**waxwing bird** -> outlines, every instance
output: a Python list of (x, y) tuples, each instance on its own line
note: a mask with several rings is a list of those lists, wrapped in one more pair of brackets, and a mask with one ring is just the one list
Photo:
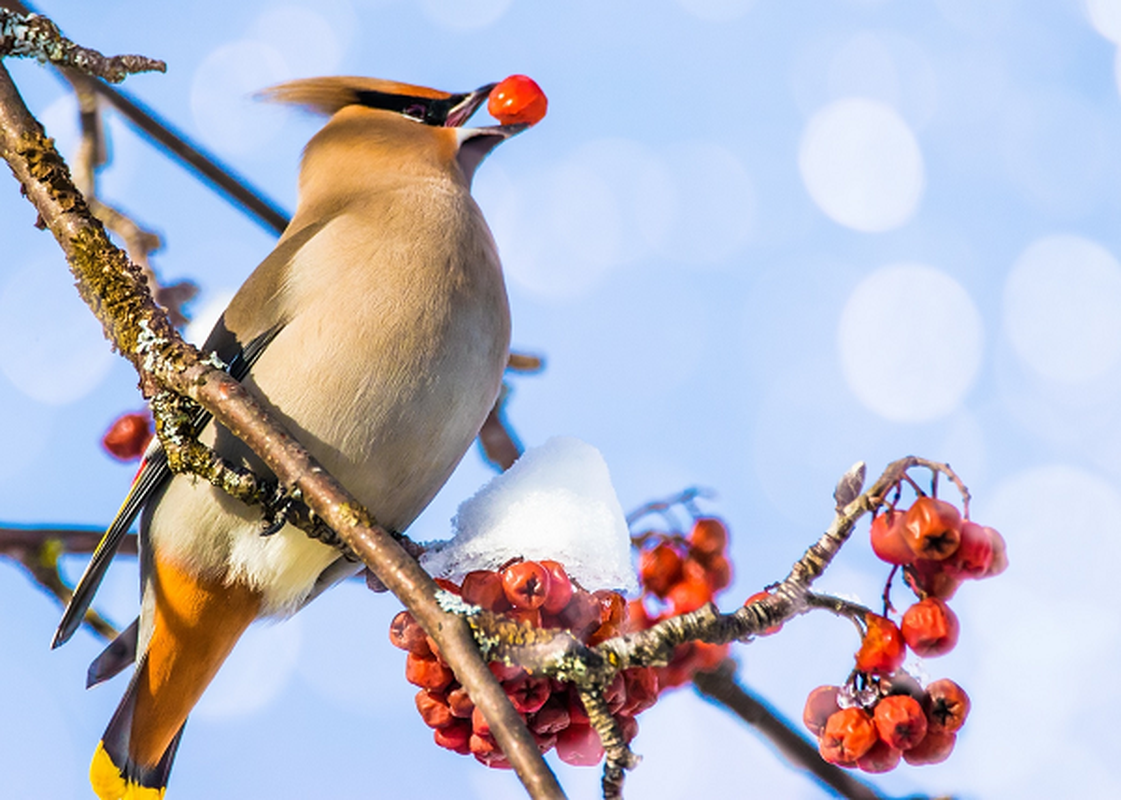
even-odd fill
[[(205, 343), (323, 464), (390, 530), (404, 531), (438, 491), (470, 445), (497, 397), (509, 352), (510, 320), (504, 283), (493, 239), (469, 191), (475, 168), (497, 144), (524, 129), (525, 125), (461, 128), (493, 86), (460, 95), (365, 78), (327, 78), (296, 81), (269, 90), (267, 97), (331, 115), (306, 147), (300, 169), (298, 209), (275, 249), (246, 280)], [(138, 621), (91, 666), (91, 683), (115, 672), (135, 652), (136, 672), (94, 755), (90, 781), (101, 800), (162, 797), (186, 717), (249, 623), (260, 617), (291, 615), (326, 587), (359, 569), (337, 551), (290, 526), (267, 532), (259, 513), (189, 475), (172, 477), (156, 444), (75, 592), (55, 639), (56, 646), (70, 637), (83, 615), (124, 532), (140, 512), (141, 613)], [(195, 421), (202, 440), (227, 458), (269, 476), (268, 470), (235, 436), (200, 412)]]

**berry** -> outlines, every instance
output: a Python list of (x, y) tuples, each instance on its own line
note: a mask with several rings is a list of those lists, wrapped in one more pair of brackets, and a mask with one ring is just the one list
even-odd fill
[(880, 739), (892, 748), (899, 751), (905, 751), (914, 747), (926, 736), (928, 724), (922, 705), (915, 699), (907, 695), (893, 695), (880, 700), (874, 709), (873, 720)]
[(549, 574), (549, 589), (541, 609), (550, 614), (559, 614), (567, 605), (573, 596), (573, 587), (570, 579), (561, 563), (550, 560), (543, 560), (539, 562)]
[[(769, 597), (771, 595), (766, 591), (760, 591), (748, 597), (744, 604), (746, 607), (756, 601)], [(778, 625), (772, 626), (765, 629), (759, 634), (764, 636), (776, 633), (782, 629), (783, 623), (779, 623)]]
[(536, 609), (542, 607), (549, 592), (549, 573), (540, 563), (532, 561), (523, 561), (510, 565), (503, 573), (503, 586), (506, 597), (516, 609)]
[(535, 714), (530, 726), (531, 731), (538, 735), (556, 734), (568, 727), (571, 722), (571, 717), (566, 703), (554, 696)]
[(488, 101), (488, 111), (496, 120), (505, 125), (520, 123), (532, 125), (538, 123), (547, 113), (547, 98), (536, 82), (524, 75), (511, 75), (503, 80), (491, 91)]
[(632, 717), (653, 706), (657, 699), (659, 688), (656, 671), (651, 667), (632, 667), (622, 672), (625, 683), (625, 690), (626, 700), (619, 713)]
[(563, 762), (575, 766), (593, 766), (599, 763), (605, 753), (598, 735), (593, 728), (586, 724), (573, 724), (558, 734), (556, 748), (558, 756)]
[(670, 589), (681, 580), (683, 560), (677, 549), (669, 542), (663, 542), (649, 550), (642, 550), (639, 555), (639, 574), (643, 587), (660, 598), (665, 598)]
[(993, 577), (1002, 573), (1008, 566), (1008, 561), (1005, 541), (1001, 534), (991, 527), (985, 529), (989, 534), (992, 542), (993, 554), (991, 563), (987, 571), (983, 577)]
[(879, 740), (862, 756), (857, 761), (857, 767), (865, 772), (877, 774), (891, 771), (897, 767), (902, 756), (902, 752), (892, 747), (883, 740)]
[(910, 750), (903, 752), (903, 758), (907, 763), (916, 766), (941, 763), (947, 759), (953, 750), (956, 740), (956, 734), (943, 731), (929, 731), (923, 741)]
[(391, 623), (389, 631), (390, 642), (396, 647), (421, 657), (431, 657), (433, 653), (428, 643), (428, 638), (423, 629), (415, 620), (410, 612), (403, 610), (396, 615)]
[(819, 743), (819, 750), (824, 760), (834, 764), (849, 766), (855, 765), (858, 759), (867, 753), (877, 741), (876, 729), (870, 716), (862, 708), (852, 707), (837, 711), (829, 717)]
[(452, 724), (455, 720), (448, 705), (445, 695), (439, 692), (422, 689), (417, 693), (415, 700), (417, 709), (426, 725), (435, 729), (446, 727)]
[(689, 576), (672, 587), (666, 598), (672, 608), (674, 614), (677, 615), (694, 611), (711, 602), (713, 595), (712, 587), (706, 578), (702, 576)]
[(838, 703), (839, 687), (830, 685), (823, 685), (812, 690), (807, 698), (803, 713), (803, 721), (806, 727), (816, 736), (820, 737), (824, 730), (827, 720), (835, 713), (840, 710)]
[(870, 534), (871, 546), (877, 557), (890, 564), (905, 565), (912, 563), (916, 557), (905, 535), (906, 525), (906, 513), (890, 509), (874, 517), (871, 525)]
[(455, 678), (452, 670), (433, 656), (423, 658), (411, 652), (407, 655), (405, 676), (407, 681), (421, 688), (430, 689), (438, 691), (444, 689)]
[(539, 711), (550, 697), (551, 689), (549, 679), (542, 677), (534, 677), (525, 674), (504, 683), (503, 687), (512, 704), (517, 711), (523, 714), (531, 714)]
[(911, 606), (903, 615), (901, 626), (904, 639), (913, 652), (920, 657), (931, 657), (943, 655), (953, 649), (958, 639), (959, 631), (959, 622), (953, 611), (941, 599), (929, 597)]
[(689, 537), (690, 544), (695, 551), (708, 556), (715, 556), (723, 553), (728, 543), (728, 535), (727, 528), (719, 519), (711, 517), (701, 517), (696, 520)]
[(469, 753), (469, 740), (471, 736), (471, 726), (464, 720), (457, 720), (448, 726), (434, 730), (433, 737), (437, 745), (464, 755)]
[(990, 568), (993, 557), (993, 540), (989, 533), (990, 529), (985, 528), (971, 521), (964, 521), (961, 528), (961, 539), (958, 550), (951, 559), (954, 566), (962, 577), (977, 579), (984, 577)]
[(917, 499), (907, 512), (904, 536), (911, 548), (917, 556), (933, 560), (943, 560), (953, 555), (960, 543), (961, 518), (956, 508), (950, 504), (935, 498), (925, 496)]
[(903, 636), (896, 625), (889, 619), (873, 614), (866, 614), (865, 619), (867, 629), (860, 648), (856, 655), (856, 668), (862, 672), (885, 675), (895, 672), (902, 664), (906, 654)]
[(704, 563), (706, 577), (713, 591), (718, 592), (730, 585), (732, 577), (731, 562), (725, 555), (719, 554), (708, 558)]
[(503, 577), (498, 573), (487, 570), (471, 571), (465, 575), (461, 587), (461, 595), (466, 602), (479, 606), (490, 611), (501, 612), (507, 610), (510, 606), (505, 595)]
[(971, 702), (964, 690), (956, 683), (948, 679), (941, 679), (928, 685), (923, 705), (928, 719), (928, 731), (932, 733), (939, 732), (955, 733), (962, 727), (971, 707)]
[(905, 568), (905, 579), (919, 597), (931, 596), (946, 600), (951, 599), (963, 581), (951, 560), (936, 561), (918, 557), (913, 564)]
[(446, 699), (451, 713), (455, 718), (466, 719), (470, 719), (475, 707), (466, 690), (463, 686), (459, 686), (447, 692)]
[(152, 437), (151, 421), (147, 413), (126, 413), (117, 418), (103, 436), (101, 445), (115, 459), (126, 462), (138, 459), (143, 455)]

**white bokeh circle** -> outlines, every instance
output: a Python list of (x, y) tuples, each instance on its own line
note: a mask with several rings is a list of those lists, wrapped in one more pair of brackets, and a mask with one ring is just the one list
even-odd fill
[(922, 152), (910, 127), (893, 108), (882, 102), (860, 97), (849, 97), (832, 102), (812, 117), (803, 134), (799, 154), (799, 170), (810, 196), (823, 212), (836, 222), (859, 231), (880, 232), (896, 228), (906, 223), (916, 212), (925, 186), (925, 173)]
[(677, 4), (686, 12), (702, 20), (717, 22), (729, 21), (743, 16), (751, 9), (756, 0), (676, 0)]
[(55, 263), (40, 263), (16, 272), (0, 288), (0, 371), (24, 394), (47, 405), (65, 405), (83, 398), (97, 387), (112, 366), (114, 357), (98, 322), (80, 298), (61, 259)]
[(983, 328), (980, 315), (970, 296), (960, 284), (940, 270), (917, 264), (900, 264), (881, 268), (864, 279), (849, 296), (839, 321), (838, 344), (842, 370), (850, 390), (870, 410), (890, 420), (901, 422), (924, 422), (943, 417), (956, 409), (973, 383), (981, 365), (983, 349)]
[(487, 27), (498, 21), (508, 10), (513, 0), (421, 0), (421, 7), (426, 17), (438, 24), (449, 28), (461, 30), (472, 30)]
[(1121, 354), (1121, 263), (1099, 243), (1074, 235), (1059, 235), (1042, 238), (1032, 243), (1017, 259), (1006, 281), (1004, 292), (1004, 329), (1018, 356), (1029, 366), (1044, 377), (1069, 383), (1083, 382), (1101, 376), (1118, 365)]
[(1121, 0), (1084, 0), (1084, 10), (1091, 24), (1099, 34), (1115, 43), (1121, 43)]
[(274, 46), (254, 39), (243, 39), (221, 45), (207, 55), (199, 65), (193, 77), (190, 95), (190, 105), (196, 127), (206, 143), (227, 154), (245, 156), (259, 151), (280, 131), (284, 118), (282, 109), (254, 101), (253, 95), (263, 89), (294, 76), (283, 56)]

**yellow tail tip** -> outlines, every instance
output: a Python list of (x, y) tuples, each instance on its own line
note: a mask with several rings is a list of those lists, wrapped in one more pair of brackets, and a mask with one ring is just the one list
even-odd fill
[(99, 742), (90, 766), (90, 780), (93, 790), (100, 800), (163, 800), (167, 787), (146, 787), (125, 778), (104, 747), (104, 742)]

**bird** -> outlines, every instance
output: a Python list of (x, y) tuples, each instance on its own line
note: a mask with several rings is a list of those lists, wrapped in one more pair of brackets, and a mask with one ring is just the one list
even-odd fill
[[(495, 83), (461, 95), (363, 76), (300, 79), (265, 90), (265, 99), (302, 107), (330, 117), (302, 152), (296, 212), (273, 250), (241, 286), (201, 349), (214, 354), (389, 531), (403, 532), (428, 504), (469, 448), (498, 395), (509, 352), (511, 322), (506, 289), (495, 242), (470, 190), (474, 171), (494, 147), (529, 126), (525, 124), (461, 127), (489, 95)], [(139, 619), (91, 665), (89, 683), (102, 680), (135, 658), (135, 672), (93, 756), (89, 779), (100, 800), (162, 799), (186, 718), (246, 628), (259, 617), (286, 617), (363, 566), (290, 525), (267, 525), (260, 513), (192, 475), (172, 475), (157, 440), (151, 445), (126, 501), (93, 555), (56, 632), (54, 646), (64, 643), (77, 628), (125, 531), (139, 513), (141, 598)], [(201, 440), (225, 458), (270, 478), (266, 466), (229, 431), (200, 411), (193, 420)]]

